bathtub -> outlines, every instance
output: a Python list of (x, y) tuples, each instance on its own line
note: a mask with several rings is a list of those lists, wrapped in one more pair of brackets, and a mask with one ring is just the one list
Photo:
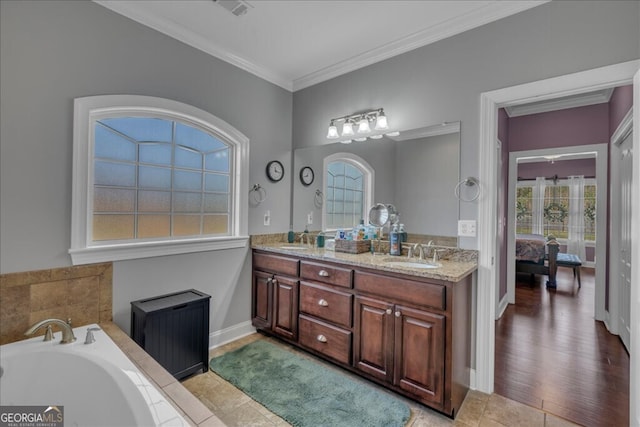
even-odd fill
[(0, 405), (15, 405), (64, 406), (64, 427), (79, 426), (139, 427), (146, 426), (189, 426), (187, 422), (126, 356), (103, 330), (93, 331), (96, 342), (84, 345), (87, 328), (99, 328), (95, 324), (73, 329), (77, 340), (70, 344), (60, 344), (61, 332), (55, 332), (53, 341), (45, 342), (39, 337), (0, 346)]

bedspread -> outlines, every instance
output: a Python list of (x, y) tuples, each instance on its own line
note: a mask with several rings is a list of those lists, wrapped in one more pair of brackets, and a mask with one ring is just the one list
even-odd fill
[(546, 241), (544, 236), (535, 234), (516, 234), (516, 252), (515, 256), (517, 261), (528, 261), (543, 264), (545, 257), (545, 247)]

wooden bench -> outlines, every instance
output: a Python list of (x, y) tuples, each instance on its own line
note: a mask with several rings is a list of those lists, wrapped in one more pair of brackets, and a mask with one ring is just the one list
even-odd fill
[(582, 263), (580, 259), (577, 255), (573, 254), (563, 253), (557, 253), (556, 265), (559, 267), (564, 267), (573, 268), (574, 278), (577, 277), (579, 288), (581, 287), (580, 268), (581, 270)]

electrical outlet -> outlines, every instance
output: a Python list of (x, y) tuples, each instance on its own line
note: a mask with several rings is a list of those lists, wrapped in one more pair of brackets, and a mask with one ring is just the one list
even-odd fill
[(313, 213), (312, 211), (308, 213), (307, 218), (307, 223), (309, 224), (313, 224)]
[(476, 237), (476, 220), (458, 220), (458, 236), (467, 237)]
[(264, 226), (270, 226), (270, 210), (267, 210), (264, 215)]

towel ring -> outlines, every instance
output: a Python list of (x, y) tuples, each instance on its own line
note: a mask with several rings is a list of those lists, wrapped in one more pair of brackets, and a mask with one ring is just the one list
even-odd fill
[[(479, 182), (476, 178), (472, 177), (467, 177), (467, 178), (459, 182), (456, 186), (454, 190), (454, 195), (455, 193), (456, 198), (464, 202), (468, 202), (475, 201), (480, 195), (480, 189)], [(463, 183), (466, 187), (476, 186), (476, 191), (473, 197), (466, 199), (460, 196), (460, 188)]]
[(250, 200), (253, 201), (254, 204), (258, 205), (265, 201), (267, 197), (267, 193), (265, 188), (264, 188), (259, 184), (254, 184), (252, 188), (249, 191)]
[(323, 205), (323, 194), (321, 190), (319, 189), (317, 189), (315, 193), (314, 200), (314, 204), (317, 208), (321, 208)]

